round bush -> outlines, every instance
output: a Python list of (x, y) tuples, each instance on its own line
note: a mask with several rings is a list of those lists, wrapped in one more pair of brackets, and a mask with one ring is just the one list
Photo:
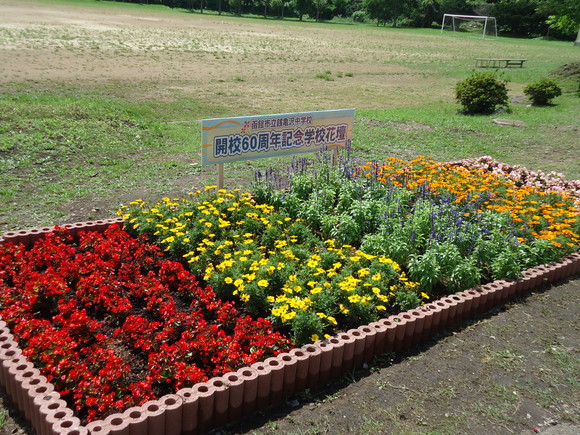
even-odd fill
[(529, 97), (534, 105), (545, 105), (549, 103), (551, 99), (561, 95), (562, 93), (561, 89), (556, 83), (556, 82), (550, 79), (544, 78), (524, 88), (524, 94)]
[(367, 22), (367, 16), (366, 12), (361, 10), (362, 11), (355, 11), (352, 15), (352, 19), (354, 22), (365, 23)]
[(463, 106), (463, 112), (467, 114), (488, 114), (493, 113), (497, 106), (508, 107), (508, 102), (507, 81), (498, 78), (492, 73), (475, 73), (463, 81), (458, 82), (455, 88), (457, 101)]

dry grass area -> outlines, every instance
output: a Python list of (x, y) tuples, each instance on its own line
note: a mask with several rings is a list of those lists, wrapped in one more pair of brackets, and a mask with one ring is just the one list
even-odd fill
[(570, 60), (568, 50), (551, 51), (549, 59), (538, 59), (537, 47), (502, 40), (492, 41), (444, 36), (432, 30), (421, 33), (367, 26), (329, 25), (256, 19), (244, 19), (159, 9), (152, 13), (150, 8), (128, 7), (103, 7), (97, 3), (77, 4), (49, 3), (33, 0), (0, 0), (0, 56), (2, 60), (0, 82), (3, 86), (22, 82), (37, 86), (53, 84), (85, 88), (102, 88), (132, 99), (169, 99), (187, 96), (211, 103), (215, 99), (246, 114), (352, 107), (360, 109), (409, 106), (453, 99), (451, 89), (457, 80), (457, 73), (472, 69), (474, 57), (513, 56), (533, 58), (528, 73), (549, 63), (560, 65)]

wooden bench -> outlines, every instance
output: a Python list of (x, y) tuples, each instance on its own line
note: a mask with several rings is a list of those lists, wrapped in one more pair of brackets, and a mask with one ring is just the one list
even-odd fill
[(476, 58), (476, 62), (475, 66), (483, 68), (506, 68), (512, 66), (516, 66), (523, 67), (524, 62), (528, 59), (502, 59), (480, 58)]

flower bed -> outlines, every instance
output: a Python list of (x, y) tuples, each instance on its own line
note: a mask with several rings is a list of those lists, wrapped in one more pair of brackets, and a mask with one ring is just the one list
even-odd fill
[(103, 234), (96, 232), (82, 232), (77, 243), (66, 230), (58, 228), (26, 250), (20, 245), (0, 244), (0, 315), (12, 330), (25, 356), (29, 358), (81, 418), (91, 421), (162, 396), (275, 355), (289, 347), (289, 341), (282, 335), (272, 330), (269, 321), (241, 315), (232, 303), (219, 301), (210, 287), (203, 286), (179, 263), (163, 258), (158, 247), (138, 241), (113, 224)]
[(391, 313), (418, 306), (428, 296), (418, 290), (418, 285), (408, 279), (397, 263), (385, 256), (369, 255), (346, 244), (337, 245), (332, 239), (321, 240), (301, 219), (294, 219), (268, 205), (257, 203), (248, 193), (230, 192), (209, 187), (186, 198), (165, 200), (149, 209), (139, 200), (123, 211), (129, 230), (147, 237), (164, 248), (172, 257), (185, 259), (194, 274), (201, 276), (215, 289), (222, 300), (233, 300), (244, 305), (245, 309), (253, 315), (270, 316), (277, 329), (290, 332), (296, 345), (311, 342), (336, 331), (338, 327), (346, 329), (370, 322)]
[[(235, 369), (266, 359), (254, 368), (269, 391), (261, 393), (261, 406), (341, 373), (376, 353), (401, 350), (433, 335), (437, 330), (541, 284), (541, 275), (556, 279), (578, 270), (578, 256), (538, 276), (530, 267), (552, 261), (578, 249), (578, 208), (573, 198), (561, 192), (544, 191), (474, 167), (468, 162), (443, 164), (420, 158), (412, 162), (395, 160), (355, 168), (344, 162), (338, 167), (301, 161), (287, 175), (285, 189), (276, 189), (280, 175), (271, 173), (248, 193), (219, 191), (214, 186), (178, 199), (167, 198), (151, 207), (139, 200), (121, 211), (127, 229), (139, 241), (113, 225), (104, 233), (82, 233), (77, 241), (59, 229), (27, 250), (5, 243), (0, 246), (0, 312), (28, 356), (81, 417), (91, 421), (136, 405), (160, 409), (150, 400), (178, 390), (181, 398), (166, 396), (172, 405), (199, 397), (199, 410), (179, 417), (183, 428), (199, 417), (203, 430), (225, 422), (223, 404), (214, 406), (214, 392), (239, 407), (242, 399), (226, 392), (236, 383), (218, 376), (230, 372), (239, 384), (243, 375)], [(107, 420), (127, 425), (127, 418), (114, 413)], [(272, 359), (267, 357), (303, 344), (301, 348)], [(209, 407), (219, 414), (215, 421), (206, 421)], [(488, 282), (489, 286), (463, 293), (456, 292)], [(259, 401), (258, 392), (243, 389), (245, 395)], [(126, 410), (140, 416), (144, 411), (139, 407)], [(517, 282), (496, 281), (501, 278), (520, 278)], [(93, 425), (93, 434), (105, 430)]]
[(315, 164), (303, 159), (286, 174), (284, 189), (280, 188), (280, 175), (271, 173), (252, 188), (254, 194), (222, 191), (210, 187), (184, 198), (166, 199), (152, 207), (138, 200), (122, 211), (130, 232), (145, 236), (159, 245), (174, 258), (187, 261), (193, 273), (207, 280), (223, 300), (234, 300), (243, 304), (250, 313), (271, 318), (277, 328), (290, 333), (295, 343), (302, 344), (418, 306), (427, 300), (502, 278), (518, 278), (525, 269), (552, 261), (578, 249), (580, 227), (577, 205), (572, 197), (559, 191), (543, 191), (536, 186), (520, 185), (500, 175), (480, 168), (438, 163), (424, 158), (408, 162), (393, 158), (382, 164), (353, 166), (347, 161), (336, 167), (323, 160)]

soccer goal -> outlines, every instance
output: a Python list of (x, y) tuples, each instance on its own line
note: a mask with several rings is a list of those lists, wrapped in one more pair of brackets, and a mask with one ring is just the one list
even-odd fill
[(497, 36), (497, 26), (495, 17), (487, 16), (457, 15), (455, 14), (444, 14), (441, 29), (441, 34), (443, 34), (444, 30), (448, 30), (453, 31), (454, 35), (457, 32), (468, 32), (480, 34), (482, 39), (489, 39)]

